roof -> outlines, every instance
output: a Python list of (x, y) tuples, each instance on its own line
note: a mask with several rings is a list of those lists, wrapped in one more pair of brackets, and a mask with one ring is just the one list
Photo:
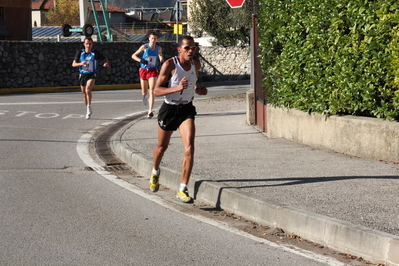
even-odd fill
[[(42, 27), (32, 27), (32, 40), (39, 42), (58, 42), (58, 35), (62, 35), (61, 32), (61, 26), (46, 26)], [(131, 42), (148, 42), (148, 34), (126, 34), (112, 27), (110, 28), (112, 36), (116, 36), (114, 41)], [(81, 42), (81, 34), (76, 32), (72, 32), (71, 36), (67, 37), (61, 36), (61, 42)], [(165, 42), (174, 41), (177, 35), (170, 33), (162, 33), (159, 37), (158, 42)], [(101, 32), (106, 35), (106, 27), (101, 27)], [(97, 34), (97, 27), (94, 27), (94, 34)]]
[[(45, 26), (41, 27), (32, 27), (32, 40), (40, 42), (58, 42), (58, 36), (61, 35), (61, 42), (81, 42), (82, 35), (77, 32), (72, 32), (71, 36), (67, 37), (63, 37), (61, 33), (61, 26)], [(135, 34), (131, 35), (129, 34), (125, 34), (122, 32), (111, 27), (111, 34), (117, 38), (113, 41), (136, 42), (144, 42), (147, 37), (147, 34)], [(106, 27), (101, 27), (101, 32), (106, 35)], [(97, 27), (93, 27), (94, 29), (94, 34), (97, 34)]]
[[(132, 21), (151, 22), (155, 22), (160, 21), (165, 23), (172, 22), (176, 22), (175, 13), (173, 10), (165, 10), (167, 11), (159, 12), (138, 12), (134, 14), (129, 15), (125, 16), (127, 17), (127, 22)], [(182, 19), (178, 21), (182, 22), (186, 22), (187, 12), (183, 10), (182, 15)]]
[[(62, 35), (61, 32), (61, 26), (46, 26), (42, 27), (33, 27), (32, 30), (32, 41), (51, 42), (57, 42), (58, 36), (58, 35)], [(81, 41), (81, 34), (76, 32), (72, 32), (71, 36), (67, 37), (63, 37), (63, 35), (61, 38), (63, 42), (77, 42)], [(93, 27), (94, 29), (94, 34), (97, 34), (97, 27)]]
[(157, 17), (159, 21), (168, 22), (171, 20), (172, 16), (174, 11), (172, 10), (166, 10), (168, 11), (158, 13), (158, 17)]
[[(117, 13), (127, 13), (131, 11), (124, 9), (114, 6), (110, 5), (109, 5), (108, 6), (108, 10), (107, 10), (108, 12)], [(101, 6), (99, 2), (94, 2), (96, 10), (97, 11), (102, 11), (102, 10)], [(89, 10), (92, 10), (92, 6), (90, 4), (89, 6)]]
[[(32, 2), (32, 10), (49, 10), (54, 8), (54, 0), (39, 0), (35, 2)], [(128, 13), (129, 11), (130, 10), (123, 9), (115, 6), (109, 5), (108, 6), (108, 10), (106, 11), (113, 13)], [(103, 11), (99, 2), (94, 2), (96, 10), (97, 12)], [(92, 6), (90, 2), (89, 0), (88, 10), (92, 10)]]
[(32, 10), (46, 10), (53, 9), (54, 7), (54, 0), (37, 0), (39, 1), (32, 2), (31, 6)]

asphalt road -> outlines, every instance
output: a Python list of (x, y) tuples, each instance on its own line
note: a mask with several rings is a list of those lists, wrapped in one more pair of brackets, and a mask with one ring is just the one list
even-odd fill
[[(95, 163), (96, 159), (80, 149), (88, 146), (93, 129), (116, 122), (119, 118), (145, 111), (139, 90), (94, 92), (92, 120), (84, 120), (85, 110), (80, 93), (61, 93), (0, 96), (0, 103), (0, 215), (0, 265), (174, 265), (178, 264), (199, 265), (341, 265), (336, 260), (270, 243), (236, 230), (207, 218), (188, 215), (159, 198), (152, 197), (131, 186), (112, 181), (108, 174), (87, 170), (88, 163)], [(245, 91), (237, 86), (209, 92), (210, 97)], [(160, 98), (156, 105), (160, 105)]]

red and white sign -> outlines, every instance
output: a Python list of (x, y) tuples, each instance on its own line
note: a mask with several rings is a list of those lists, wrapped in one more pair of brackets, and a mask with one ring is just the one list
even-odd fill
[(244, 5), (245, 0), (226, 0), (232, 9), (233, 8), (238, 8), (242, 7), (243, 3)]

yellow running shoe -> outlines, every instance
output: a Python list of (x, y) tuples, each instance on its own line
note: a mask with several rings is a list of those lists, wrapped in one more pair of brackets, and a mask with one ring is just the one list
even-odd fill
[(176, 195), (176, 200), (180, 201), (184, 203), (190, 203), (194, 200), (189, 196), (187, 188), (183, 191), (178, 191)]
[(150, 186), (150, 190), (153, 192), (157, 192), (159, 189), (159, 178), (160, 174), (156, 175), (152, 173), (150, 177), (149, 186)]

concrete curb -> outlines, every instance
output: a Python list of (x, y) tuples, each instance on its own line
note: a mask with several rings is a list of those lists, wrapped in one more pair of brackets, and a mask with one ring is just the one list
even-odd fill
[[(58, 86), (56, 87), (44, 87), (24, 88), (0, 89), (0, 95), (19, 94), (26, 94), (45, 93), (49, 93), (72, 92), (79, 92), (81, 91), (80, 86)], [(135, 89), (139, 89), (141, 88), (140, 84), (117, 84), (113, 85), (95, 85), (92, 91), (108, 90), (112, 90)]]
[[(263, 225), (280, 228), (287, 233), (293, 233), (306, 239), (344, 253), (348, 253), (376, 263), (382, 263), (388, 265), (399, 265), (399, 237), (394, 235), (328, 217), (307, 211), (294, 208), (269, 200), (257, 197), (251, 194), (232, 187), (227, 186), (215, 181), (210, 181), (192, 174), (188, 187), (193, 193), (194, 198), (212, 206), (217, 207)], [(128, 124), (112, 136), (111, 143), (112, 149), (116, 156), (126, 163), (141, 175), (149, 177), (152, 167), (152, 159), (137, 151), (122, 142), (122, 136), (126, 130), (139, 120)], [(161, 169), (162, 177), (160, 181), (161, 185), (177, 191), (180, 180), (180, 172), (163, 165)]]

